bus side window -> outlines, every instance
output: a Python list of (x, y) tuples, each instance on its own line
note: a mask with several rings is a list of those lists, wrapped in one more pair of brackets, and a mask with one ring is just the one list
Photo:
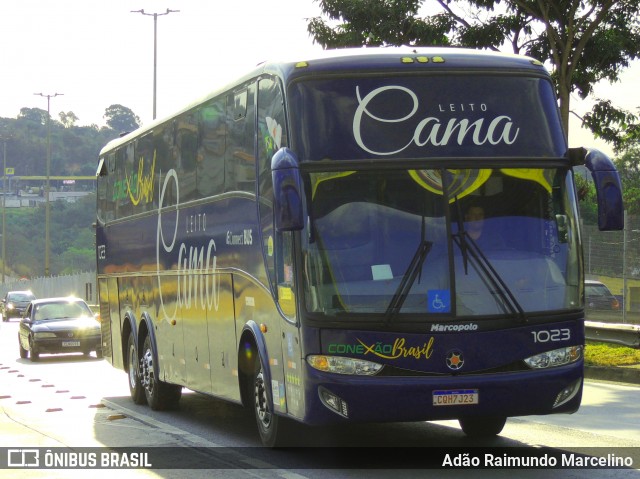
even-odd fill
[(115, 218), (121, 218), (126, 217), (132, 214), (131, 202), (128, 185), (127, 173), (133, 170), (134, 158), (134, 144), (130, 144), (125, 147), (118, 149), (116, 153), (116, 159), (114, 179), (114, 194), (113, 198), (115, 205)]
[(225, 153), (225, 191), (242, 191), (255, 192), (255, 163), (254, 140), (255, 124), (254, 111), (255, 85), (251, 84), (228, 96), (227, 111), (227, 123), (228, 127), (227, 146)]
[(115, 153), (110, 153), (107, 157), (103, 158), (103, 162), (97, 174), (102, 178), (98, 181), (97, 190), (97, 195), (98, 199), (97, 206), (97, 216), (100, 221), (110, 221), (114, 219), (113, 186), (113, 170), (115, 167)]
[(227, 131), (225, 113), (225, 97), (219, 97), (204, 105), (199, 111), (199, 133), (198, 150), (196, 160), (196, 181), (198, 196), (203, 197), (222, 193), (224, 189), (225, 177), (225, 156)]
[(196, 170), (198, 139), (198, 122), (195, 114), (189, 113), (179, 116), (177, 123), (176, 139), (175, 140), (178, 147), (176, 148), (177, 158), (171, 160), (171, 164), (161, 170), (168, 171), (167, 167), (176, 168), (179, 174), (182, 179), (180, 183), (180, 202), (196, 199), (195, 191), (196, 187)]
[[(153, 133), (142, 137), (136, 142), (133, 164), (134, 170), (126, 172), (129, 178), (129, 194), (132, 204), (132, 208), (134, 213), (149, 211), (157, 207), (157, 201), (153, 194), (155, 182), (155, 171), (160, 170), (165, 171), (168, 169), (163, 165), (163, 161), (166, 156), (166, 147), (162, 141), (162, 136), (158, 133), (163, 130), (157, 130)], [(129, 163), (126, 168), (129, 169)]]

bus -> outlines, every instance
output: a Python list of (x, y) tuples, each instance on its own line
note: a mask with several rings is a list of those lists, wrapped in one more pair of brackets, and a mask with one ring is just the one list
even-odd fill
[(284, 446), (299, 427), (371, 422), (457, 420), (467, 436), (499, 435), (508, 417), (576, 412), (581, 402), (584, 373), (584, 273), (575, 169), (588, 168), (597, 191), (599, 228), (606, 231), (624, 228), (620, 180), (611, 160), (599, 150), (568, 148), (550, 75), (539, 61), (527, 57), (469, 50), (397, 47), (336, 50), (293, 61), (264, 62), (244, 76), (171, 115), (110, 142), (100, 152), (97, 173), (96, 261), (104, 357), (115, 367), (126, 371), (132, 400), (158, 410), (178, 407), (183, 388), (246, 406), (253, 411), (263, 446)]

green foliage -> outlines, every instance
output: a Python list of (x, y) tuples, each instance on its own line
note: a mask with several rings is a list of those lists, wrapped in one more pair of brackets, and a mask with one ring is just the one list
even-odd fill
[(59, 113), (59, 117), (61, 122), (64, 126), (66, 128), (68, 128), (75, 125), (74, 124), (80, 119), (71, 111), (67, 112), (66, 113), (63, 111)]
[[(51, 175), (94, 175), (96, 170), (98, 154), (102, 147), (111, 140), (118, 137), (119, 133), (110, 128), (106, 128), (69, 126), (65, 128), (62, 123), (52, 120), (50, 125), (51, 133)], [(47, 141), (46, 110), (43, 119), (32, 113), (20, 116), (16, 119), (0, 118), (0, 137), (6, 141), (6, 166), (14, 168), (16, 176), (46, 176)]]
[[(326, 48), (339, 48), (349, 46), (394, 45), (449, 45), (498, 50), (508, 48), (514, 52), (531, 56), (551, 65), (553, 78), (557, 88), (563, 125), (568, 129), (571, 93), (576, 92), (582, 99), (591, 94), (595, 83), (602, 80), (617, 81), (622, 70), (640, 56), (640, 0), (533, 1), (529, 0), (469, 0), (465, 1), (437, 0), (442, 12), (423, 18), (417, 17), (424, 0), (317, 0), (326, 19), (319, 17), (309, 20), (308, 30), (316, 42)], [(586, 122), (595, 132), (600, 123)], [(611, 107), (612, 123), (616, 121), (615, 107)], [(619, 128), (615, 133), (624, 134), (623, 129)], [(595, 120), (606, 121), (596, 115)]]
[(130, 132), (138, 128), (141, 123), (140, 118), (136, 115), (130, 109), (119, 104), (113, 104), (106, 109), (105, 112), (104, 117), (108, 126), (119, 133)]
[(636, 148), (640, 141), (640, 124), (638, 115), (624, 109), (617, 108), (608, 100), (599, 99), (597, 103), (592, 107), (592, 111), (588, 113), (584, 116), (584, 124), (598, 137), (612, 144), (616, 152), (620, 152), (626, 148)]
[[(78, 119), (73, 112), (60, 112), (58, 121), (48, 117), (46, 110), (35, 108), (22, 108), (16, 119), (0, 118), (0, 139), (6, 146), (6, 166), (14, 169), (15, 177), (11, 179), (11, 190), (15, 192), (27, 186), (27, 180), (18, 178), (26, 176), (46, 176), (47, 150), (47, 119), (50, 127), (51, 160), (50, 171), (51, 176), (91, 176), (95, 174), (100, 150), (111, 140), (118, 137), (123, 128), (129, 130), (137, 128), (140, 120), (130, 109), (120, 105), (113, 105), (104, 111), (110, 127), (84, 126), (74, 126)], [(91, 195), (75, 203), (54, 200), (50, 205), (50, 275), (95, 270), (94, 233), (92, 225), (95, 220), (95, 195)], [(44, 274), (45, 228), (45, 206), (43, 202), (38, 207), (6, 208), (6, 266), (5, 272), (19, 276), (40, 276)], [(95, 190), (95, 182), (78, 186), (90, 191)]]
[[(55, 275), (95, 270), (95, 237), (93, 225), (95, 221), (95, 195), (91, 194), (73, 203), (62, 201), (50, 202), (50, 274)], [(36, 277), (44, 275), (45, 227), (45, 203), (35, 208), (6, 208), (6, 245), (7, 267), (20, 276)]]
[(591, 366), (612, 367), (627, 366), (640, 364), (640, 350), (619, 345), (592, 341), (587, 341), (585, 352), (585, 363)]
[(615, 164), (620, 176), (623, 190), (623, 199), (625, 207), (629, 215), (640, 215), (640, 146), (636, 146), (629, 149), (617, 159), (615, 160)]
[(19, 114), (18, 119), (44, 126), (47, 120), (47, 111), (37, 108), (25, 108), (27, 107), (21, 109)]
[(598, 224), (598, 218), (596, 192), (593, 182), (578, 174), (575, 177), (576, 188), (579, 200), (580, 216), (583, 220), (585, 224)]
[(417, 18), (417, 12), (424, 0), (318, 0), (323, 13), (336, 23), (335, 28), (320, 17), (310, 19), (308, 26), (309, 34), (324, 48), (339, 48), (359, 46), (404, 45), (441, 45), (449, 43), (446, 35), (453, 27), (453, 21), (442, 14), (426, 18)]

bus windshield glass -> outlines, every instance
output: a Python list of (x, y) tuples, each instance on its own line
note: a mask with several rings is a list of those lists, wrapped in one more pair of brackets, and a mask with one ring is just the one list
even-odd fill
[(304, 245), (307, 311), (328, 314), (364, 313), (365, 320), (375, 313), (388, 318), (399, 315), (424, 319), (424, 313), (453, 317), (504, 316), (524, 318), (532, 313), (544, 313), (579, 308), (579, 274), (578, 231), (571, 175), (566, 169), (502, 169), (471, 170), (396, 170), (311, 173), (310, 230)]

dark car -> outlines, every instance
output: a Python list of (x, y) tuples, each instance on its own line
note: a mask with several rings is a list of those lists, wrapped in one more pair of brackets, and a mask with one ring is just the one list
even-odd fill
[(60, 353), (81, 352), (87, 356), (94, 350), (98, 358), (102, 357), (100, 324), (86, 302), (78, 298), (66, 297), (64, 298), (51, 298), (34, 300), (28, 306), (20, 323), (18, 336), (20, 357), (25, 359), (28, 355), (32, 361), (38, 361), (40, 353)]
[(590, 280), (585, 280), (585, 305), (586, 319), (591, 321), (614, 322), (619, 322), (622, 315), (622, 306), (620, 301), (614, 296), (606, 285), (600, 281)]
[(0, 304), (2, 311), (2, 317), (3, 321), (7, 321), (13, 317), (21, 317), (29, 303), (36, 298), (31, 291), (8, 291)]
[(586, 309), (612, 311), (620, 311), (620, 303), (616, 297), (611, 292), (606, 285), (601, 282), (592, 280), (585, 280), (585, 305)]

